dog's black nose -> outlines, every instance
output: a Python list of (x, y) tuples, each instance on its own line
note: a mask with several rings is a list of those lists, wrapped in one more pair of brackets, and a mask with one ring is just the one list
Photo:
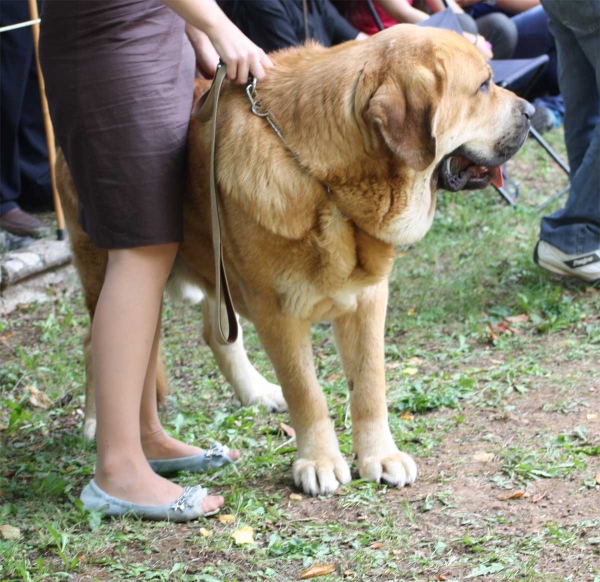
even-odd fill
[(525, 115), (530, 120), (535, 111), (535, 107), (530, 103), (524, 100), (522, 100), (521, 106), (521, 110), (524, 116)]

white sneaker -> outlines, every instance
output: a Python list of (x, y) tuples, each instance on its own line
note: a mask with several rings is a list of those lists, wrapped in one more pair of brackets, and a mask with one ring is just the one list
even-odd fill
[(535, 263), (544, 268), (555, 273), (568, 276), (576, 277), (593, 285), (600, 283), (600, 249), (592, 252), (579, 255), (570, 255), (564, 252), (544, 241), (540, 240), (537, 244), (534, 251), (534, 259)]

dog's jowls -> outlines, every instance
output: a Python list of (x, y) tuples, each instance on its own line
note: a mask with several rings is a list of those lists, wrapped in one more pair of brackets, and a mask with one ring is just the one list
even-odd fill
[[(208, 187), (209, 128), (192, 119), (189, 138), (189, 188), (185, 209), (185, 241), (181, 246), (177, 269), (205, 292), (204, 336), (242, 404), (261, 403), (280, 411), (287, 403), (297, 437), (298, 457), (293, 470), (296, 483), (308, 494), (328, 493), (351, 479), (348, 464), (340, 453), (325, 399), (316, 377), (310, 340), (310, 323), (331, 319), (350, 394), (354, 449), (360, 476), (370, 480), (400, 486), (414, 482), (418, 470), (413, 460), (397, 448), (388, 425), (385, 395), (384, 331), (389, 279), (395, 246), (420, 241), (432, 224), (438, 187), (456, 190), (484, 187), (527, 138), (531, 105), (490, 82), (490, 69), (475, 48), (455, 33), (400, 24), (363, 42), (350, 42), (331, 49), (313, 45), (272, 54), (275, 66), (257, 89), (258, 98), (284, 134), (285, 145), (265, 120), (252, 114), (243, 87), (224, 87), (219, 113), (217, 169), (225, 263), (236, 310), (255, 325), (283, 390), (265, 381), (248, 361), (240, 338), (233, 346), (221, 347), (212, 337), (208, 315), (214, 307), (214, 277)], [(76, 212), (66, 212), (88, 307), (93, 315), (104, 267), (103, 251), (94, 251), (76, 222)], [(76, 197), (63, 166), (61, 191), (67, 206), (74, 208)]]

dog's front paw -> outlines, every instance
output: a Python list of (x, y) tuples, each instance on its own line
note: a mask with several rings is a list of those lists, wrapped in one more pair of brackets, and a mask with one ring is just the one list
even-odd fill
[(84, 439), (87, 441), (92, 441), (95, 439), (97, 422), (95, 418), (85, 418), (84, 422), (83, 433)]
[(417, 472), (417, 466), (413, 459), (407, 454), (397, 450), (391, 453), (380, 456), (371, 456), (367, 455), (359, 456), (358, 461), (359, 473), (362, 478), (379, 483), (384, 482), (392, 486), (399, 487), (412, 484), (416, 480)]
[(345, 484), (351, 482), (351, 477), (349, 468), (345, 460), (340, 456), (328, 457), (317, 460), (299, 459), (294, 464), (293, 472), (295, 484), (306, 493), (313, 496), (330, 493), (336, 490), (341, 484)]
[(283, 395), (281, 387), (271, 383), (261, 377), (253, 382), (252, 389), (247, 391), (240, 399), (241, 406), (263, 405), (269, 412), (282, 412), (286, 411), (288, 407)]

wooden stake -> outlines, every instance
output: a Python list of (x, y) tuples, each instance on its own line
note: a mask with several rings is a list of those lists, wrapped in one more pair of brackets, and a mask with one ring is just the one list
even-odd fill
[[(56, 164), (56, 154), (54, 133), (45, 92), (45, 86), (39, 58), (39, 24), (32, 24), (32, 30), (34, 47), (40, 90), (40, 95), (45, 128), (53, 196), (54, 203), (57, 222), (57, 240), (64, 240), (65, 236), (64, 216), (60, 200), (56, 183), (55, 162)], [(31, 20), (39, 20), (38, 8), (36, 0), (28, 0)]]

